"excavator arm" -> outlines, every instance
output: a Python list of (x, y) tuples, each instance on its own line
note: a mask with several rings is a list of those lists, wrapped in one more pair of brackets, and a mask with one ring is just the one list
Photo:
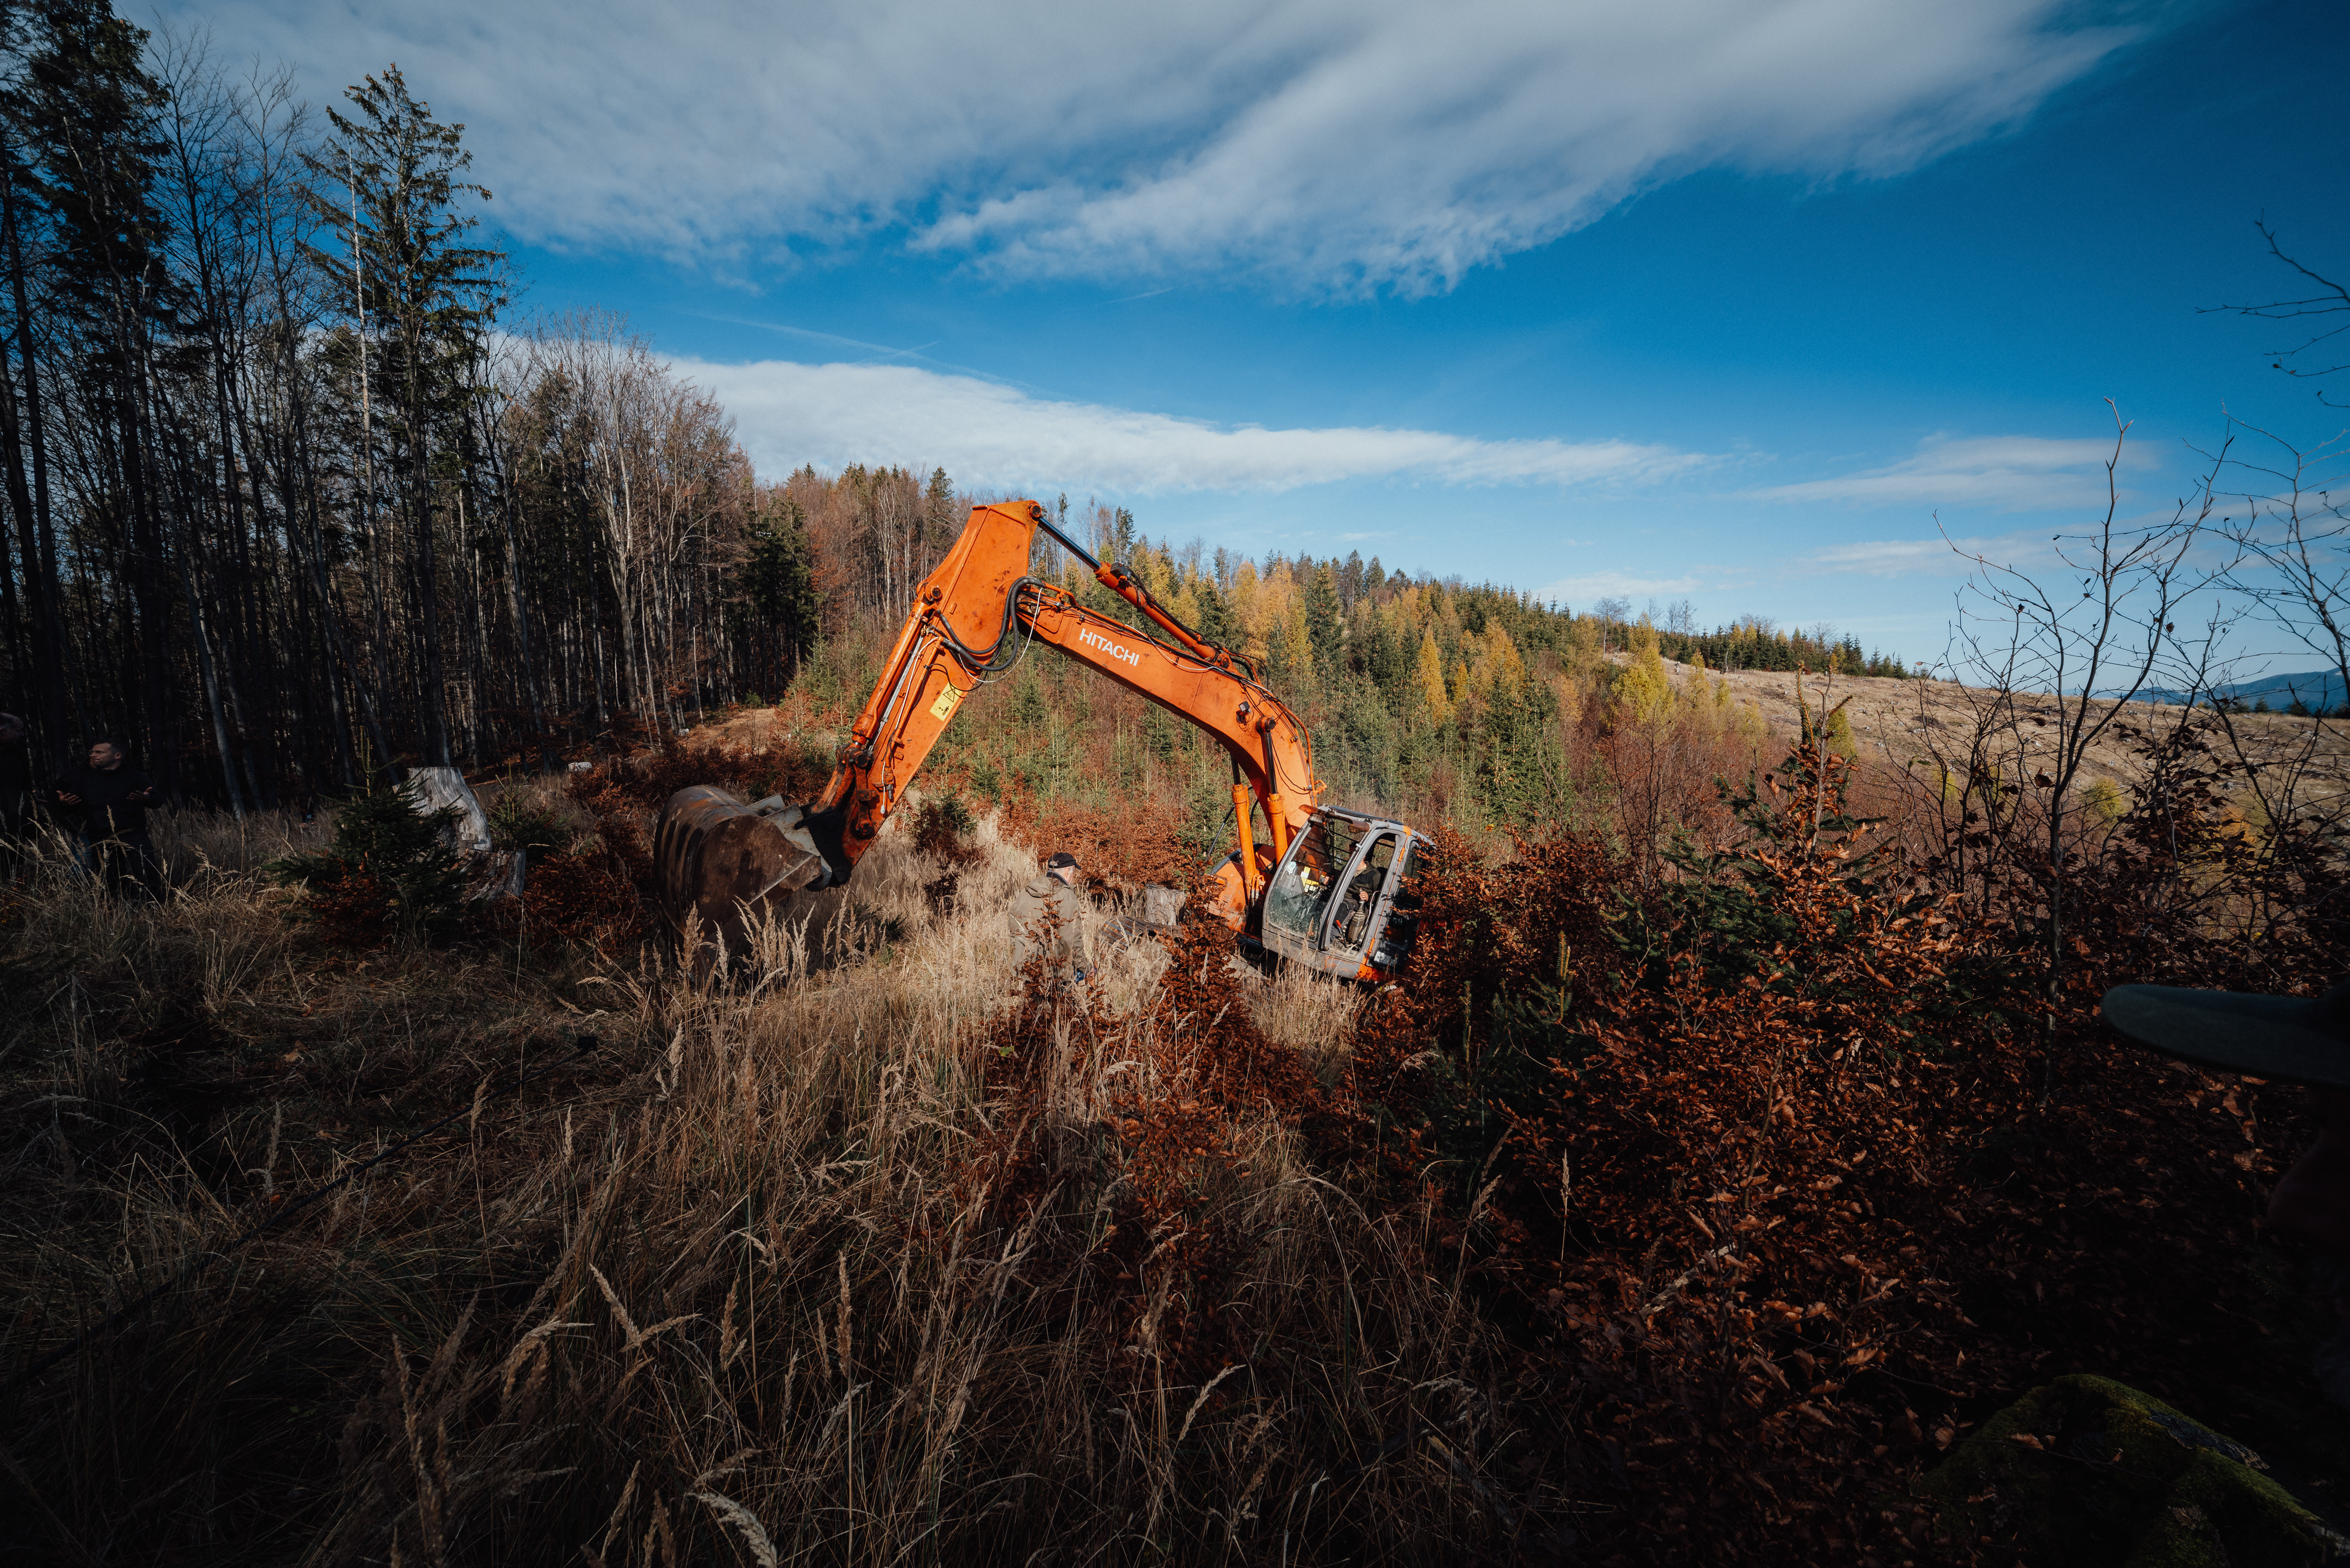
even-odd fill
[[(1022, 501), (974, 507), (958, 541), (917, 590), (913, 606), (823, 792), (806, 806), (772, 800), (751, 805), (710, 785), (678, 792), (663, 811), (655, 850), (666, 904), (680, 928), (695, 913), (708, 929), (727, 929), (750, 905), (775, 891), (845, 884), (916, 777), (961, 703), (979, 683), (1006, 671), (1034, 645), (1042, 642), (1200, 727), (1232, 759), (1236, 852), (1217, 873), (1216, 911), (1236, 929), (1246, 929), (1270, 871), (1309, 822), (1319, 796), (1306, 729), (1236, 652), (1207, 642), (1174, 618), (1120, 565), (1101, 563), (1052, 525), (1037, 503)], [(1040, 527), (1091, 569), (1098, 581), (1141, 614), (1144, 632), (1081, 605), (1063, 587), (1028, 574), (1035, 535)], [(1272, 843), (1253, 843), (1253, 812), (1262, 810)]]
[[(975, 507), (953, 548), (923, 583), (873, 691), (852, 728), (832, 777), (803, 818), (825, 871), (810, 887), (843, 883), (900, 800), (962, 701), (982, 681), (1008, 670), (1033, 644), (1045, 644), (1196, 725), (1222, 745), (1233, 763), (1236, 857), (1224, 869), (1223, 912), (1238, 925), (1261, 888), (1263, 875), (1303, 827), (1318, 796), (1306, 731), (1293, 712), (1258, 681), (1245, 659), (1201, 638), (1171, 616), (1122, 566), (1101, 564), (1052, 525), (1039, 504), (1024, 501)], [(1141, 631), (1085, 607), (1061, 587), (1028, 575), (1035, 534), (1041, 527), (1092, 570), (1097, 581), (1138, 609), (1149, 629)], [(1262, 809), (1273, 840), (1265, 855), (1253, 843), (1252, 808)]]

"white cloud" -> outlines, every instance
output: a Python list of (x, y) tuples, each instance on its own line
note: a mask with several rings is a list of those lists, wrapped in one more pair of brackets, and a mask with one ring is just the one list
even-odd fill
[[(1801, 558), (1806, 572), (1831, 572), (1888, 577), (1924, 576), (1957, 578), (1974, 575), (1984, 566), (2029, 574), (2077, 573), (2098, 557), (2103, 514), (2102, 501), (2094, 518), (2067, 520), (2055, 534), (2040, 527), (1998, 534), (1856, 541), (1818, 547)], [(2135, 541), (2174, 522), (2176, 513), (2165, 509), (2117, 514), (2114, 521), (2116, 539)], [(2217, 571), (2220, 563), (2211, 542), (2197, 547), (2203, 568)]]
[[(1924, 442), (1917, 454), (1898, 463), (1843, 475), (1750, 491), (1749, 497), (1779, 502), (1939, 505), (2012, 511), (2103, 507), (2108, 496), (2104, 464), (2114, 453), (2113, 441), (2006, 436), (1954, 440), (1937, 436)], [(2125, 461), (2134, 467), (2140, 460), (2128, 455)]]
[(2054, 560), (2052, 537), (2044, 533), (2016, 533), (1995, 536), (1970, 536), (1947, 539), (1938, 535), (1928, 538), (1854, 542), (1815, 549), (1804, 559), (1810, 570), (1884, 577), (1940, 576), (1963, 577), (1975, 572), (1977, 556), (1996, 566), (2027, 568), (2045, 566)]
[(166, 21), (210, 25), (225, 59), (258, 53), (294, 60), (317, 100), (395, 59), (442, 119), (463, 122), (502, 222), (537, 241), (667, 250), (724, 265), (778, 244), (829, 244), (901, 226), (917, 244), (1009, 274), (1175, 276), (1234, 265), (1305, 289), (1445, 288), (1468, 270), (1588, 223), (1628, 192), (1703, 166), (1833, 177), (1894, 173), (2015, 122), (2133, 36), (2126, 27), (2074, 25), (2067, 0), (1979, 0), (1939, 5), (1869, 0), (1196, 0), (1185, 5), (1074, 5), (1045, 0), (825, 0), (786, 8), (743, 0), (656, 6), (613, 0), (406, 0), (398, 6), (325, 0), (165, 0)]
[(1666, 448), (1621, 441), (1481, 440), (1435, 431), (1366, 427), (1276, 430), (1225, 427), (1146, 411), (1034, 398), (1001, 384), (901, 366), (765, 361), (728, 365), (681, 358), (676, 371), (712, 390), (736, 420), (738, 434), (762, 472), (775, 475), (806, 462), (835, 469), (852, 462), (941, 465), (962, 484), (1045, 493), (1086, 487), (1128, 495), (1191, 491), (1274, 492), (1349, 479), (1391, 479), (1464, 484), (1601, 485), (1643, 483), (1683, 472), (1706, 460)]
[(1566, 576), (1538, 589), (1537, 597), (1546, 601), (1555, 600), (1586, 607), (1602, 598), (1621, 597), (1639, 603), (1648, 599), (1694, 593), (1706, 587), (1697, 576), (1684, 576), (1671, 578), (1643, 576), (1613, 570)]

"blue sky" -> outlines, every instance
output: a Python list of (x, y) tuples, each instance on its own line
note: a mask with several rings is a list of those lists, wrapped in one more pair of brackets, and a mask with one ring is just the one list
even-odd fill
[(963, 485), (1130, 505), (1147, 532), (1250, 552), (1377, 553), (1388, 566), (1493, 579), (1563, 598), (1690, 599), (1701, 622), (1749, 612), (1843, 628), (1915, 659), (1939, 657), (1958, 576), (1934, 522), (2000, 558), (2034, 565), (2052, 534), (2102, 514), (2110, 397), (2135, 423), (2122, 473), (2124, 515), (2168, 513), (2227, 409), (2314, 446), (2343, 422), (2268, 367), (2285, 329), (2197, 308), (2294, 293), (2252, 226), (2263, 214), (2318, 269), (2350, 275), (2340, 81), (2350, 23), (2339, 3), (2088, 5), (2025, 0), (1202, 5), (1119, 8), (909, 1), (675, 8), (414, 0), (400, 8), (236, 0), (161, 11), (163, 25), (209, 26), (215, 57), (290, 60), (314, 102), (392, 59), (442, 119), (465, 122), (494, 220), (529, 280), (528, 308), (611, 307), (723, 398), (763, 471), (858, 461), (945, 466)]

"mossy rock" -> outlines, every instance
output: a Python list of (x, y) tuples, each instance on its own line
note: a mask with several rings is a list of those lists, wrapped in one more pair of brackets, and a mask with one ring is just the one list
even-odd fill
[(2074, 1374), (2035, 1390), (1992, 1417), (1926, 1478), (1925, 1490), (1939, 1504), (1945, 1533), (2023, 1552), (2026, 1561), (2081, 1568), (2217, 1568), (2350, 1562), (2350, 1539), (2332, 1530), (2264, 1473), (2258, 1455), (2162, 1402), (2108, 1378)]

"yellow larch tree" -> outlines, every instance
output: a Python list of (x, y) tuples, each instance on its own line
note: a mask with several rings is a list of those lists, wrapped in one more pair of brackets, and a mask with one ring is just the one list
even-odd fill
[(1417, 679), (1432, 718), (1440, 724), (1450, 721), (1453, 706), (1445, 683), (1442, 658), (1432, 631), (1423, 630), (1417, 663)]

